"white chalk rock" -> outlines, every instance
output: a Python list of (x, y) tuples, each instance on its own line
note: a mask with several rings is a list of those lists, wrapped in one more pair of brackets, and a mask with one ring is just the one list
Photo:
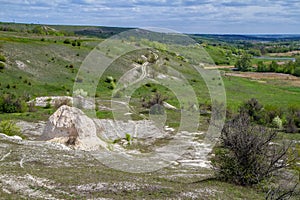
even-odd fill
[(48, 122), (44, 130), (41, 138), (44, 140), (49, 140), (55, 142), (62, 143), (68, 146), (74, 147), (76, 149), (84, 150), (88, 151), (97, 150), (101, 148), (106, 148), (106, 143), (100, 139), (97, 135), (97, 129), (95, 124), (93, 120), (86, 116), (80, 109), (63, 105), (50, 117)]

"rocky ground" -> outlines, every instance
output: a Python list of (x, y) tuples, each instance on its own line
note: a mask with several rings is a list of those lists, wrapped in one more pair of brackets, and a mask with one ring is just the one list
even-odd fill
[[(1, 199), (5, 199), (9, 198), (16, 199), (22, 198), (39, 199), (117, 199), (126, 196), (130, 199), (133, 198), (157, 198), (162, 199), (175, 197), (179, 199), (187, 197), (194, 199), (202, 197), (206, 195), (211, 197), (223, 193), (212, 187), (194, 189), (197, 184), (193, 183), (204, 179), (211, 176), (211, 171), (205, 168), (194, 167), (192, 161), (190, 166), (187, 160), (179, 161), (168, 167), (151, 173), (129, 173), (115, 170), (105, 166), (88, 152), (79, 150), (74, 150), (62, 144), (44, 141), (23, 141), (18, 138), (8, 137), (1, 135), (0, 144), (0, 183), (1, 189), (0, 193)], [(184, 183), (190, 183), (188, 187)]]
[[(180, 139), (193, 138), (190, 142), (190, 147), (178, 158), (161, 167), (155, 168), (161, 164), (154, 159), (152, 162), (139, 163), (135, 161), (150, 152), (158, 151), (163, 154), (163, 146), (167, 145), (174, 131), (172, 128), (166, 127), (162, 130), (158, 130), (148, 121), (130, 121), (126, 122), (109, 120), (92, 120), (79, 110), (67, 106), (63, 106), (51, 116), (48, 122), (31, 123), (22, 121), (17, 122), (28, 139), (24, 140), (17, 136), (10, 137), (0, 133), (0, 199), (139, 199), (264, 199), (265, 194), (261, 191), (254, 188), (241, 187), (215, 180), (209, 160), (209, 154), (212, 148), (203, 142), (204, 133), (184, 133)], [(98, 149), (89, 148), (87, 141), (92, 140), (96, 135), (102, 138)], [(94, 121), (95, 127), (91, 129), (86, 128)], [(108, 154), (104, 152), (115, 152), (120, 157), (115, 157), (115, 154)], [(129, 139), (124, 133), (132, 133)], [(68, 142), (70, 138), (74, 139), (74, 143)], [(152, 167), (156, 169), (142, 171)], [(103, 146), (103, 140), (107, 145)], [(94, 141), (92, 147), (96, 146)], [(130, 168), (124, 164), (131, 165)], [(142, 169), (137, 167), (142, 165)], [(95, 130), (93, 132), (86, 130)]]
[[(210, 162), (200, 153), (199, 148), (207, 154), (211, 149), (199, 141), (193, 141), (183, 156), (164, 168), (144, 173), (130, 173), (125, 170), (117, 170), (107, 166), (94, 156), (95, 152), (104, 151), (116, 151), (120, 154), (142, 155), (143, 149), (153, 150), (153, 145), (164, 145), (170, 139), (168, 135), (172, 133), (173, 129), (166, 127), (162, 134), (157, 134), (158, 130), (149, 121), (141, 121), (117, 122), (110, 120), (101, 120), (95, 121), (96, 126), (101, 126), (101, 131), (110, 142), (108, 146), (109, 150), (102, 146), (97, 151), (93, 151), (80, 143), (66, 144), (66, 140), (54, 140), (63, 137), (70, 137), (70, 131), (74, 125), (78, 141), (91, 140), (97, 134), (96, 128), (88, 129), (87, 126), (91, 127), (92, 120), (74, 108), (64, 106), (51, 116), (48, 122), (40, 122), (36, 123), (21, 121), (17, 123), (22, 129), (23, 134), (27, 136), (27, 140), (23, 140), (19, 137), (9, 137), (3, 134), (0, 135), (0, 199), (23, 199), (118, 199), (125, 195), (128, 199), (141, 198), (151, 199), (182, 198), (188, 198), (195, 199), (206, 196), (213, 197), (222, 193), (213, 187), (195, 189), (196, 182), (211, 177)], [(115, 135), (120, 132), (122, 128), (124, 133), (132, 133), (132, 139), (129, 141), (124, 134)], [(201, 138), (204, 133), (190, 133), (190, 137)], [(89, 132), (85, 130), (92, 130), (96, 132)]]

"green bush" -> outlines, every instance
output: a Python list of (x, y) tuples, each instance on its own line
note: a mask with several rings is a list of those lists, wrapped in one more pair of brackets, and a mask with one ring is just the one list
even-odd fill
[(268, 70), (267, 64), (266, 66), (262, 61), (259, 61), (257, 65), (257, 72), (267, 72)]
[(0, 62), (0, 70), (3, 70), (5, 68), (5, 64), (2, 62)]
[(276, 116), (272, 121), (273, 128), (274, 127), (280, 129), (282, 129), (282, 121), (279, 116)]
[(0, 113), (21, 113), (26, 112), (28, 107), (24, 99), (20, 97), (17, 98), (15, 95), (11, 94), (3, 94), (0, 98)]
[(15, 135), (19, 136), (24, 139), (25, 138), (24, 135), (22, 135), (20, 128), (15, 124), (16, 123), (10, 120), (4, 120), (0, 122), (0, 133), (3, 133), (9, 136), (13, 136)]
[(261, 120), (262, 116), (263, 106), (259, 103), (257, 99), (253, 98), (243, 104), (240, 108), (240, 113), (245, 113), (251, 117), (251, 121), (252, 120), (257, 122)]
[(127, 140), (130, 144), (132, 140), (132, 139), (131, 135), (128, 133), (126, 133), (125, 137), (126, 135), (126, 142)]
[(71, 41), (69, 39), (65, 39), (63, 43), (66, 44), (71, 44)]
[(0, 61), (5, 62), (6, 62), (6, 58), (1, 54), (0, 55)]
[(296, 67), (294, 71), (293, 75), (300, 77), (300, 67)]

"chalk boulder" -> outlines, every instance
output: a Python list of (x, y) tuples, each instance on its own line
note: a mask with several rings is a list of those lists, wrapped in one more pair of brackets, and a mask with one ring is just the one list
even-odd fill
[(106, 148), (106, 143), (100, 139), (97, 135), (97, 130), (99, 130), (99, 127), (97, 127), (93, 120), (84, 114), (80, 109), (63, 105), (52, 115), (50, 117), (45, 128), (41, 137), (42, 140), (48, 140), (54, 142), (62, 143), (75, 149), (90, 151), (97, 150), (102, 148)]

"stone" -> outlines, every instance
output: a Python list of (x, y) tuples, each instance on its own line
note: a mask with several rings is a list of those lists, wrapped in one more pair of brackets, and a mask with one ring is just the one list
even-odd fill
[(73, 98), (68, 96), (44, 96), (42, 97), (37, 97), (33, 100), (29, 101), (28, 104), (32, 103), (35, 105), (33, 106), (43, 107), (47, 107), (49, 103), (50, 106), (55, 106), (55, 104), (59, 104), (64, 102), (71, 105), (73, 104)]
[(41, 137), (42, 140), (48, 140), (54, 142), (62, 143), (66, 145), (75, 149), (84, 150), (89, 151), (98, 150), (102, 148), (106, 148), (106, 143), (100, 139), (97, 135), (97, 129), (96, 125), (93, 120), (84, 114), (80, 109), (63, 105), (52, 115), (50, 117), (45, 128)]

